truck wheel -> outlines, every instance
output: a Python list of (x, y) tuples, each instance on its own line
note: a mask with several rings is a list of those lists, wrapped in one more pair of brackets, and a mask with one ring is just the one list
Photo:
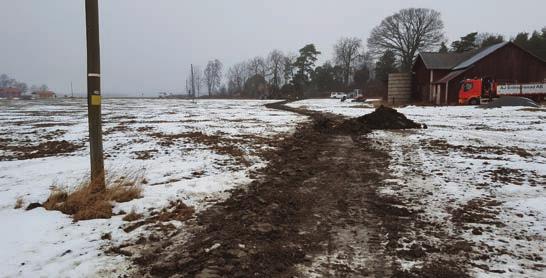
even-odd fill
[(480, 102), (476, 99), (474, 98), (469, 101), (469, 105), (478, 105), (479, 103)]

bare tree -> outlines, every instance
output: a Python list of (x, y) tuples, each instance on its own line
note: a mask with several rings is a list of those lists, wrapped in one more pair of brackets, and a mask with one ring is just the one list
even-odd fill
[(221, 62), (217, 59), (209, 61), (204, 71), (204, 80), (207, 86), (209, 96), (211, 96), (213, 92), (215, 92), (220, 85), (222, 77), (222, 68), (223, 66)]
[(341, 67), (343, 74), (343, 79), (345, 86), (348, 86), (350, 82), (350, 78), (359, 62), (361, 57), (360, 52), (362, 45), (362, 40), (358, 38), (354, 37), (352, 38), (342, 38), (335, 44), (334, 49), (334, 60), (336, 64)]
[(435, 10), (419, 8), (402, 9), (397, 13), (384, 19), (378, 26), (373, 29), (370, 37), (367, 42), (369, 48), (375, 56), (379, 56), (386, 51), (392, 51), (401, 60), (401, 68), (405, 71), (410, 70), (416, 56), (419, 51), (435, 50), (444, 39), (443, 29), (444, 25), (441, 19), (441, 14)]
[(251, 76), (260, 75), (263, 77), (267, 76), (266, 75), (266, 64), (264, 58), (258, 56), (248, 61), (247, 66)]
[(284, 57), (283, 66), (283, 71), (284, 85), (285, 85), (292, 81), (293, 78), (295, 73), (295, 66), (294, 64), (297, 58), (296, 54), (291, 53), (293, 54), (288, 54)]
[(375, 77), (375, 72), (374, 74), (375, 66), (375, 61), (372, 54), (369, 52), (362, 51), (359, 68), (367, 68), (370, 72), (370, 79), (374, 79)]
[(280, 86), (283, 73), (284, 61), (285, 57), (283, 53), (279, 50), (274, 50), (269, 53), (267, 60), (267, 63), (271, 78), (270, 79), (270, 83), (273, 87), (276, 91)]
[(232, 66), (228, 71), (227, 74), (228, 84), (230, 94), (231, 93), (240, 92), (244, 89), (244, 84), (248, 78), (247, 73), (247, 67), (246, 63), (242, 62)]

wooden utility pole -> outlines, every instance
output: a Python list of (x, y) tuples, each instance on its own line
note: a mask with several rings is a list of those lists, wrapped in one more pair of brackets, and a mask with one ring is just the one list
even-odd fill
[(105, 190), (105, 177), (102, 138), (101, 109), (100, 69), (100, 55), (99, 32), (98, 0), (85, 0), (86, 18), (87, 50), (87, 75), (88, 95), (87, 93), (88, 105), (89, 139), (90, 143), (91, 175), (91, 183), (95, 188), (96, 191), (100, 191)]

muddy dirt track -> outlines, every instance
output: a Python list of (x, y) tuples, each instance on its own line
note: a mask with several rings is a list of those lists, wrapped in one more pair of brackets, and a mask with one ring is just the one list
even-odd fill
[[(416, 213), (403, 208), (396, 200), (385, 200), (376, 194), (383, 181), (389, 177), (386, 171), (389, 163), (389, 154), (375, 147), (365, 136), (369, 129), (363, 128), (359, 130), (344, 128), (343, 119), (333, 115), (326, 115), (299, 109), (289, 108), (281, 103), (270, 105), (270, 108), (282, 109), (310, 116), (311, 121), (300, 125), (294, 135), (279, 142), (277, 150), (268, 154), (270, 162), (268, 166), (256, 173), (257, 179), (249, 185), (232, 190), (230, 198), (200, 213), (192, 220), (188, 221), (184, 232), (172, 232), (160, 239), (142, 241), (142, 252), (134, 257), (139, 269), (135, 276), (167, 277), (372, 277), (466, 277), (464, 262), (455, 259), (447, 263), (425, 266), (421, 273), (403, 272), (396, 261), (398, 241), (407, 227), (419, 222)], [(420, 255), (423, 249), (406, 251), (411, 255)]]

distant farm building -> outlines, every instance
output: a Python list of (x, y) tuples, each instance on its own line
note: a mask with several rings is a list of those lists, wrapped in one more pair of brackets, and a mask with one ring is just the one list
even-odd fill
[(417, 58), (412, 69), (413, 78), (412, 87), (412, 100), (417, 101), (423, 101), (441, 105), (458, 103), (458, 94), (461, 82), (466, 79), (489, 77), (501, 82), (512, 83), (527, 83), (544, 82), (546, 78), (546, 62), (537, 57), (511, 42), (505, 42), (478, 50), (461, 53), (420, 53)]
[(23, 92), (19, 89), (9, 87), (11, 88), (0, 88), (0, 98), (17, 98), (21, 97), (22, 93)]
[(32, 95), (36, 98), (41, 99), (45, 99), (56, 98), (56, 94), (54, 92), (50, 91), (37, 91), (32, 93)]

